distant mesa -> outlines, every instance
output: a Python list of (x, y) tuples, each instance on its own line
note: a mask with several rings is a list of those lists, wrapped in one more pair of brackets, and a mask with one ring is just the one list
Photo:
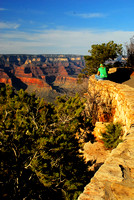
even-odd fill
[(72, 88), (76, 83), (77, 85), (77, 77), (84, 67), (85, 63), (84, 61), (84, 57), (79, 55), (70, 55), (44, 54), (42, 55), (0, 55), (0, 82), (3, 83), (13, 85), (14, 88), (18, 90), (19, 89), (26, 89), (32, 86), (33, 90), (39, 89), (40, 88), (44, 89), (44, 91), (52, 90), (58, 88), (58, 92), (59, 91), (59, 87), (63, 87)]

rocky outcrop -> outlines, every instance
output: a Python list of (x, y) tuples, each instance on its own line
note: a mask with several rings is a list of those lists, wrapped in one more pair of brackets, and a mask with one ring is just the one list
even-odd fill
[[(125, 85), (119, 84), (109, 81), (96, 81), (93, 76), (89, 79), (88, 99), (88, 103), (90, 103), (90, 107), (88, 104), (88, 108), (96, 108), (96, 115), (94, 114), (96, 121), (102, 122), (106, 122), (110, 121), (122, 123), (123, 127), (123, 134), (124, 132), (123, 142), (118, 145), (116, 149), (112, 150), (110, 154), (106, 158), (106, 159), (94, 176), (90, 181), (90, 183), (84, 188), (84, 192), (79, 196), (78, 200), (122, 200), (120, 199), (127, 200), (134, 200), (134, 139), (134, 88)], [(97, 139), (100, 140), (100, 136), (97, 132)], [(89, 160), (94, 158), (87, 157)]]
[(120, 143), (117, 148), (112, 151), (110, 155), (106, 160), (105, 162), (99, 169), (91, 180), (91, 182), (84, 188), (84, 192), (80, 195), (78, 199), (81, 200), (122, 200), (120, 199), (127, 200), (134, 200), (134, 146), (133, 148), (134, 140), (134, 128), (131, 128), (128, 135), (123, 143)]
[(89, 142), (85, 143), (83, 152), (85, 153), (83, 154), (85, 159), (86, 163), (91, 162), (91, 167), (89, 167), (90, 172), (91, 171), (95, 171), (104, 163), (106, 159), (109, 155), (111, 151), (110, 150), (106, 150), (103, 143), (99, 141), (97, 141), (93, 143), (92, 144), (89, 140)]
[(111, 121), (115, 123), (116, 122), (120, 122), (123, 127), (124, 135), (125, 137), (127, 133), (134, 122), (134, 113), (132, 112), (134, 109), (134, 88), (132, 88), (126, 85), (120, 84), (113, 82), (106, 80), (108, 81), (96, 81), (94, 77), (95, 76), (92, 76), (89, 81), (87, 97), (88, 101), (88, 108), (90, 111), (93, 107), (94, 109), (93, 118), (98, 122), (109, 122)]
[(41, 68), (36, 66), (30, 65), (23, 65), (19, 67), (15, 67), (14, 69), (15, 73), (14, 73), (16, 78), (20, 79), (22, 82), (28, 85), (35, 85), (40, 88), (52, 89), (50, 85), (46, 83), (46, 79), (44, 78), (46, 78), (41, 69), (39, 69)]
[(0, 78), (0, 82), (6, 83), (10, 82), (13, 86), (17, 88), (18, 82), (19, 80), (20, 84), (19, 90), (21, 86), (25, 85), (25, 88), (31, 85), (40, 88), (50, 89), (50, 90), (58, 88), (58, 90), (58, 91), (62, 91), (58, 87), (68, 87), (72, 88), (72, 86), (74, 87), (77, 83), (77, 75), (80, 73), (84, 66), (84, 59), (82, 56), (66, 55), (0, 55), (0, 68), (2, 72), (1, 71)]
[(50, 89), (52, 89), (50, 85), (47, 84), (47, 83), (40, 79), (35, 78), (23, 77), (19, 77), (20, 80), (24, 83), (28, 85), (35, 85), (39, 88)]
[(73, 86), (73, 88), (76, 84), (77, 86), (77, 78), (69, 77), (57, 76), (54, 83), (56, 85), (65, 85), (63, 86), (69, 87)]
[(3, 69), (0, 69), (0, 83), (4, 83), (7, 84), (12, 85), (12, 82), (10, 77), (5, 73)]
[(68, 75), (68, 73), (64, 66), (59, 64), (58, 66), (58, 70), (57, 73), (62, 76), (65, 77), (69, 76)]

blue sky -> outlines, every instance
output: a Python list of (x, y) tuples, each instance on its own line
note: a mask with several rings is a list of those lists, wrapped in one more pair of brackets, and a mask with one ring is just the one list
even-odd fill
[(15, 53), (23, 54), (75, 54), (88, 55), (88, 51), (91, 47), (92, 44), (97, 44), (106, 43), (112, 40), (118, 44), (123, 44), (123, 46), (129, 43), (130, 39), (134, 34), (134, 1), (132, 0), (93, 0), (24, 0), (0, 0), (0, 54), (17, 54)]

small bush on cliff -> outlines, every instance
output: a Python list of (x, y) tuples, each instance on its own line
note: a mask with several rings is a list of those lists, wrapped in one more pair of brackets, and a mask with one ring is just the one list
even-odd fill
[(107, 149), (111, 149), (116, 148), (118, 144), (123, 140), (119, 138), (121, 138), (122, 131), (121, 124), (117, 123), (115, 124), (111, 123), (107, 125), (106, 126), (106, 132), (101, 134), (102, 136), (102, 141), (103, 141), (105, 146)]

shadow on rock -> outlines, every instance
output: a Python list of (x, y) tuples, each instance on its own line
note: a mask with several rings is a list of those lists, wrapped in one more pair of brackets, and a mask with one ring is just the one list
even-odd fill
[(132, 69), (128, 68), (117, 68), (117, 71), (113, 73), (109, 74), (108, 75), (108, 80), (118, 83), (122, 83), (130, 79), (130, 75), (132, 74)]
[(11, 73), (10, 71), (6, 70), (5, 69), (5, 73), (7, 73), (7, 75), (11, 78), (12, 84), (12, 85), (16, 90), (20, 90), (21, 89), (26, 90), (27, 89), (27, 85), (18, 78)]

